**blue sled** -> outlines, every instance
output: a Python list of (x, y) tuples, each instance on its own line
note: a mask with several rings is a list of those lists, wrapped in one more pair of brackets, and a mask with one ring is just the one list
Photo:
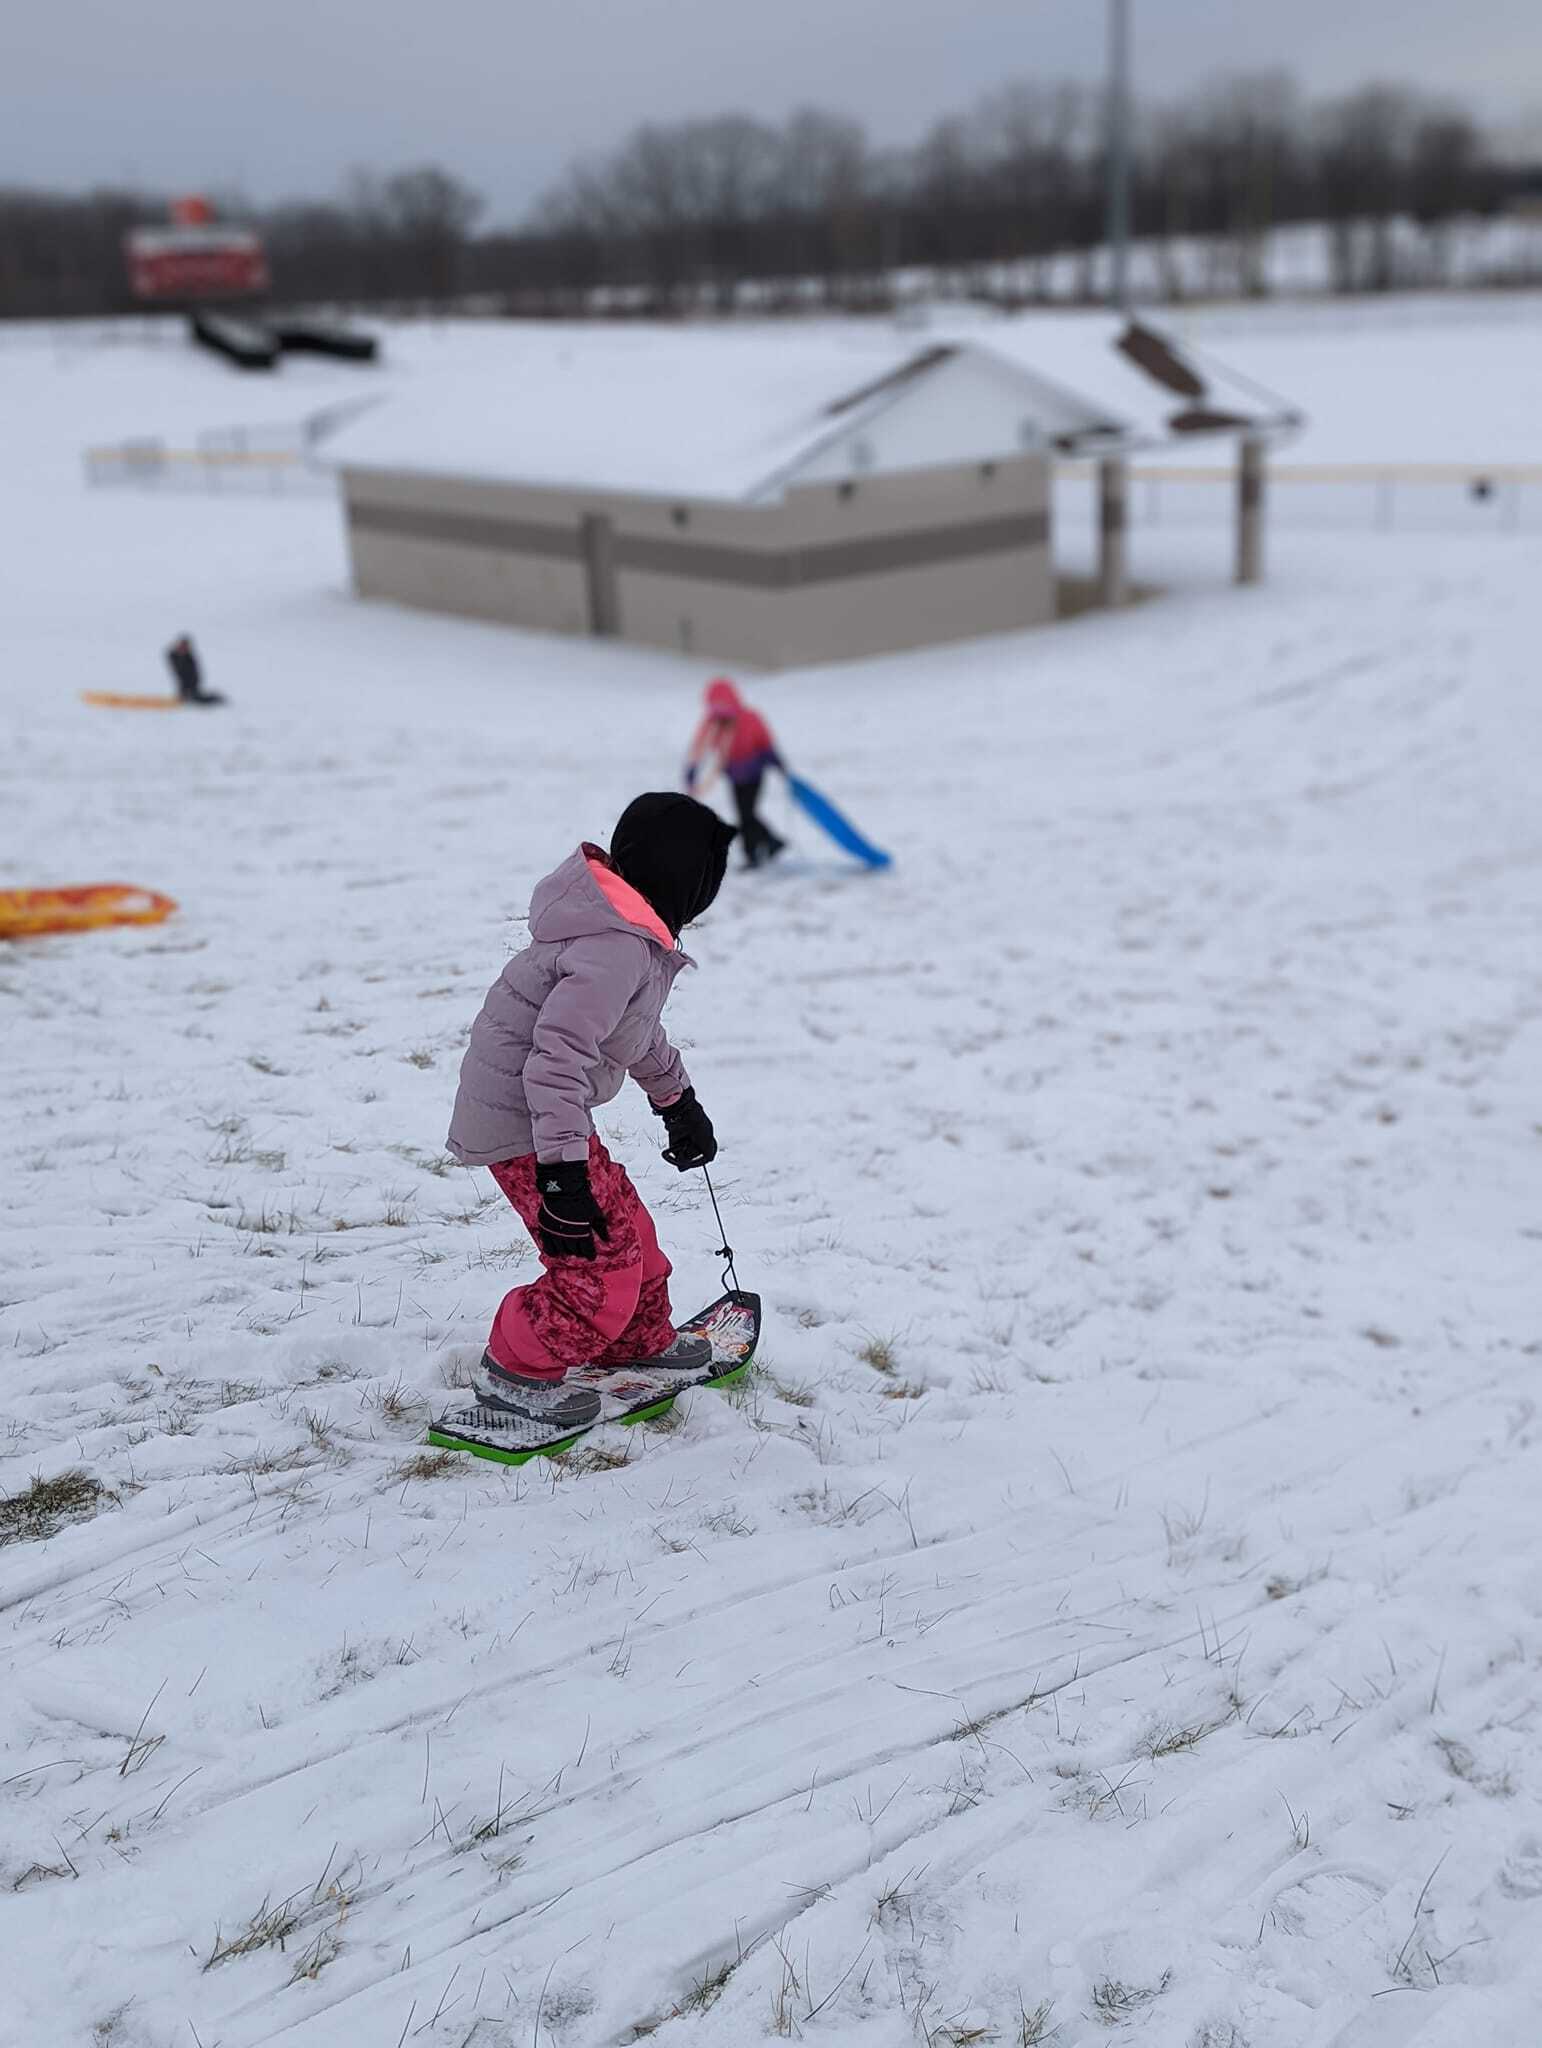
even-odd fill
[(891, 856), (865, 839), (834, 805), (817, 790), (800, 778), (789, 773), (787, 779), (792, 797), (802, 810), (839, 846), (871, 869), (881, 869), (891, 865)]

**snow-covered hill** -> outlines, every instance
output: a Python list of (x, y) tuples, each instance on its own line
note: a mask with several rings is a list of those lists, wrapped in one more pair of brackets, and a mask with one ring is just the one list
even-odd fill
[[(743, 1279), (766, 1297), (762, 1370), (741, 1395), (689, 1394), (677, 1418), (517, 1472), (420, 1454), (421, 1431), (531, 1255), (487, 1179), (450, 1166), (441, 1147), (463, 1037), (537, 875), (642, 787), (671, 783), (704, 672), (675, 659), (354, 605), (331, 506), (84, 494), (74, 454), (144, 404), (90, 360), (7, 356), (8, 391), (24, 390), (0, 506), (8, 578), (1, 884), (122, 878), (169, 890), (183, 908), (163, 929), (21, 944), (1, 952), (4, 1414), (0, 1506), (0, 1840), (8, 2045), (603, 2048), (616, 2044), (1149, 2042), (1165, 2048), (1534, 2048), (1542, 2002), (1541, 1578), (1536, 1562), (1542, 1215), (1538, 600), (1533, 541), (1281, 540), (1265, 590), (1222, 590), (1213, 541), (1143, 535), (1141, 568), (1176, 594), (1118, 617), (756, 687), (790, 755), (898, 855), (891, 875), (857, 876), (806, 836), (784, 871), (734, 881), (702, 929), (671, 1015), (724, 1146), (718, 1179)], [(664, 1168), (640, 1097), (603, 1121), (663, 1221), (683, 1309), (717, 1291), (716, 1239), (700, 1188)], [(82, 708), (80, 687), (156, 688), (156, 649), (193, 629), (229, 710), (141, 720)], [(229, 418), (231, 381), (210, 378), (186, 417)]]

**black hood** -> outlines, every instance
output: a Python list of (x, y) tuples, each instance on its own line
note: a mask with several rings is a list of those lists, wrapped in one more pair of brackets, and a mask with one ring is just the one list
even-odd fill
[(675, 936), (709, 907), (719, 891), (726, 869), (729, 848), (737, 833), (713, 810), (691, 797), (676, 793), (650, 793), (638, 797), (625, 809), (612, 834), (609, 857), (618, 873), (647, 900)]

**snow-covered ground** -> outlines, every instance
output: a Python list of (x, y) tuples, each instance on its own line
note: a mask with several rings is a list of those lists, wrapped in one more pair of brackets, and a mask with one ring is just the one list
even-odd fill
[[(1390, 233), (1394, 273), (1404, 287), (1435, 281), (1446, 287), (1533, 287), (1542, 271), (1542, 232), (1534, 218), (1503, 216), (1457, 218), (1432, 233), (1407, 216), (1394, 220)], [(1145, 299), (1168, 300), (1179, 290), (1184, 300), (1241, 299), (1251, 290), (1242, 251), (1231, 237), (1174, 236), (1164, 243), (1136, 237), (1128, 254), (1131, 287)], [(1257, 282), (1273, 294), (1321, 297), (1332, 291), (1342, 266), (1333, 261), (1334, 228), (1320, 222), (1295, 222), (1272, 229), (1262, 239)], [(1041, 265), (1029, 260), (986, 267), (985, 275), (998, 290), (1067, 299), (1107, 294), (1112, 260), (1107, 245), (1088, 252), (1060, 252)], [(1370, 229), (1363, 222), (1351, 230), (1353, 253), (1348, 268), (1365, 284), (1374, 273)], [(911, 272), (912, 289), (923, 285), (928, 273)]]
[[(742, 1395), (689, 1394), (677, 1419), (516, 1471), (418, 1455), (422, 1430), (532, 1256), (492, 1187), (441, 1152), (462, 1039), (538, 873), (676, 767), (704, 672), (681, 660), (353, 604), (332, 506), (85, 493), (76, 458), (87, 440), (240, 418), (262, 386), (149, 349), (146, 359), (7, 355), (5, 757), (0, 883), (135, 880), (180, 898), (164, 928), (15, 945), (0, 954), (5, 1497), (77, 1470), (75, 1515), (47, 1536), (0, 1509), (1, 2039), (100, 2048), (619, 2048), (620, 2043), (1148, 2043), (1173, 2048), (1534, 2048), (1542, 2020), (1542, 1576), (1537, 1563), (1542, 1226), (1538, 597), (1534, 541), (1284, 537), (1263, 591), (1225, 590), (1213, 536), (1140, 535), (1135, 568), (1175, 593), (1118, 617), (755, 686), (791, 757), (897, 853), (892, 874), (856, 876), (805, 834), (785, 871), (730, 882), (671, 1013), (723, 1147), (718, 1179), (743, 1279), (766, 1297), (762, 1370)], [(717, 1291), (712, 1218), (637, 1097), (602, 1120), (663, 1222), (685, 1310)], [(229, 710), (151, 719), (84, 709), (79, 688), (159, 688), (158, 649), (179, 628), (196, 632)], [(347, 373), (306, 374), (323, 403)]]
[[(725, 419), (743, 414), (740, 392), (715, 407), (704, 367), (714, 352), (783, 400), (813, 369), (839, 387), (843, 360), (855, 385), (894, 363), (896, 351), (950, 338), (995, 342), (1017, 360), (1077, 389), (1076, 365), (1104, 324), (1080, 312), (1033, 312), (1012, 320), (977, 305), (936, 304), (904, 321), (814, 319), (795, 327), (746, 321), (697, 330), (683, 345), (678, 330), (473, 320), (393, 323), (384, 328), (385, 361), (373, 371), (288, 360), (276, 376), (239, 378), (214, 359), (196, 362), (172, 330), (136, 348), (137, 322), (65, 336), (34, 332), (32, 357), (53, 360), (60, 373), (45, 403), (78, 402), (74, 430), (61, 413), (47, 459), (74, 464), (85, 446), (157, 439), (173, 450), (161, 486), (261, 495), (328, 490), (326, 473), (300, 461), (302, 422), (381, 398), (402, 401), (408, 427), (419, 393), (437, 413), (448, 393), (508, 375), (553, 391), (558, 410), (571, 410), (565, 385), (591, 375), (617, 390), (641, 356), (651, 374), (662, 359), (696, 398), (668, 408), (676, 468), (697, 480), (723, 471)], [(1278, 527), (1352, 532), (1542, 533), (1542, 295), (1449, 293), (1323, 304), (1279, 303), (1161, 312), (1156, 316), (1221, 368), (1298, 408), (1306, 424), (1273, 454), (1272, 518)], [(1233, 518), (1232, 446), (1220, 438), (1144, 450), (1129, 503), (1134, 524), (1224, 531)], [(1095, 484), (1090, 464), (1057, 474), (1057, 516), (1067, 528), (1091, 526)], [(185, 456), (203, 441), (232, 442), (242, 448), (291, 447), (293, 467), (264, 460), (207, 468)], [(595, 467), (614, 466), (622, 439), (612, 432)], [(387, 410), (378, 419), (389, 439), (402, 429)], [(1099, 377), (1089, 372), (1082, 395), (1098, 395)], [(798, 363), (786, 365), (791, 331)]]
[(1282, 389), (1306, 413), (1306, 429), (1281, 458), (1287, 463), (1416, 463), (1542, 464), (1542, 296), (1533, 293), (1499, 298), (1459, 294), (1400, 297), (1328, 306), (1262, 305), (1167, 316), (1178, 332), (1268, 386)]
[[(1296, 302), (1154, 311), (1151, 318), (1305, 414), (1305, 428), (1281, 455), (1285, 464), (1542, 465), (1542, 294), (1483, 295), (1454, 292), (1311, 304)], [(575, 363), (624, 377), (626, 356), (640, 346), (674, 349), (673, 331), (474, 320), (385, 324), (383, 366), (374, 371), (288, 358), (277, 375), (236, 377), (218, 360), (198, 357), (170, 330), (157, 346), (105, 345), (99, 329), (57, 342), (40, 333), (30, 359), (55, 364), (59, 372), (46, 403), (76, 405), (74, 435), (62, 409), (51, 450), (70, 458), (88, 443), (155, 435), (189, 448), (199, 432), (229, 424), (295, 425), (307, 414), (378, 393), (385, 396), (504, 371), (527, 355), (543, 377), (570, 336)], [(742, 322), (718, 331), (726, 351), (764, 360), (787, 337), (821, 344), (826, 357), (847, 352), (855, 381), (870, 373), (873, 357), (892, 358), (898, 340), (919, 348), (940, 335), (990, 338), (1009, 323), (1028, 336), (1015, 353), (1033, 362), (1033, 331), (1089, 326), (1082, 313), (1039, 312), (1010, 317), (960, 303), (926, 308), (899, 328), (889, 321), (814, 319), (795, 326)], [(1205, 440), (1174, 454), (1179, 463), (1227, 461), (1225, 444)], [(1059, 346), (1043, 358), (1053, 375), (1068, 375)], [(22, 343), (13, 341), (6, 363), (22, 356)]]

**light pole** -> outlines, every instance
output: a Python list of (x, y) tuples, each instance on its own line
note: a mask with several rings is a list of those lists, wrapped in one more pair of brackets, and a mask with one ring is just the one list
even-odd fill
[(1107, 188), (1107, 237), (1110, 253), (1110, 305), (1126, 315), (1130, 310), (1128, 249), (1130, 217), (1129, 98), (1130, 47), (1130, 0), (1109, 0), (1107, 101), (1106, 108)]
[[(1110, 258), (1109, 304), (1126, 319), (1130, 310), (1128, 263), (1129, 217), (1129, 80), (1130, 0), (1109, 0), (1106, 126), (1107, 196), (1107, 236)], [(1116, 608), (1127, 601), (1127, 463), (1122, 447), (1102, 455), (1098, 467), (1099, 589), (1102, 604)]]

